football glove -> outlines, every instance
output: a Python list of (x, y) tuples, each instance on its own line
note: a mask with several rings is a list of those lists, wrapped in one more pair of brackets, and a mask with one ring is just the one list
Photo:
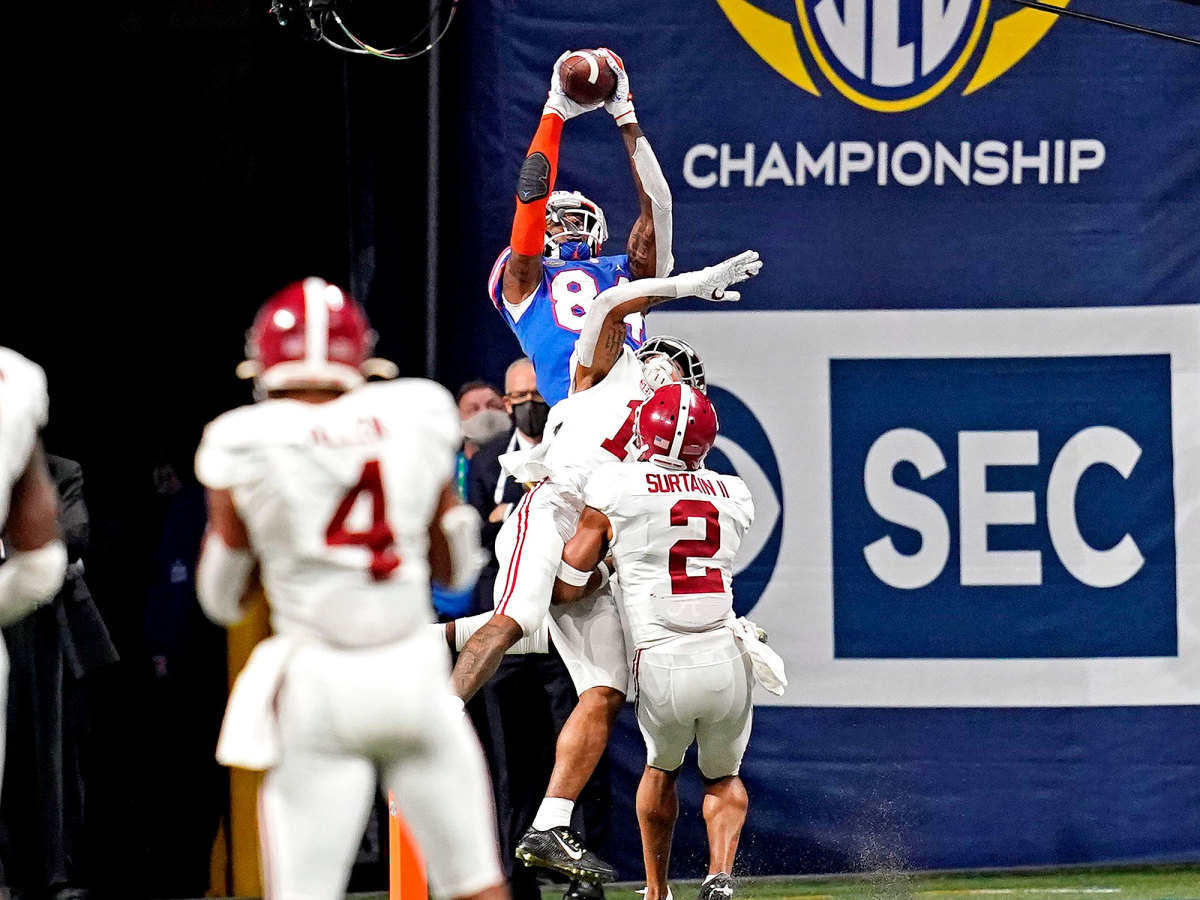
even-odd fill
[(565, 121), (604, 105), (604, 101), (598, 101), (592, 104), (579, 104), (568, 96), (562, 86), (559, 71), (561, 65), (567, 57), (572, 55), (577, 51), (566, 51), (554, 63), (548, 97), (543, 108), (543, 114), (552, 113), (560, 117)]
[(695, 272), (691, 272), (676, 276), (682, 280), (680, 296), (696, 296), (706, 300), (721, 302), (735, 302), (740, 300), (740, 292), (727, 290), (729, 285), (739, 283), (757, 275), (763, 265), (757, 251), (746, 251), (719, 263)]
[(603, 103), (605, 108), (614, 119), (618, 126), (637, 123), (637, 119), (633, 103), (633, 99), (629, 84), (629, 78), (622, 59), (615, 53), (607, 48), (597, 48), (597, 55), (606, 61), (616, 77), (616, 87), (611, 98)]

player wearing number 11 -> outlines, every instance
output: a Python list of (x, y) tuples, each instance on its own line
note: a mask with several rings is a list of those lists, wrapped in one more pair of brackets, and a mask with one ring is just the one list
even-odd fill
[(269, 601), (274, 636), (258, 645), (233, 689), (217, 749), (221, 763), (266, 772), (260, 794), (259, 821), (266, 895), (281, 900), (342, 898), (379, 780), (392, 790), (424, 856), (431, 888), (438, 898), (505, 900), (486, 766), (479, 745), (448, 686), (450, 670), (448, 649), (425, 627), (433, 621), (430, 577), (457, 591), (473, 585), (480, 559), (478, 514), (459, 503), (450, 478), (462, 434), (455, 404), (447, 390), (423, 378), (364, 383), (364, 375), (395, 368), (367, 358), (375, 338), (358, 303), (334, 286), (314, 277), (285, 288), (262, 307), (248, 335), (245, 375), (254, 377), (257, 403), (227, 412), (207, 426), (196, 456), (196, 475), (208, 490), (209, 526), (197, 572), (197, 593), (204, 611), (216, 622), (229, 625), (242, 617), (242, 600), (256, 563)]

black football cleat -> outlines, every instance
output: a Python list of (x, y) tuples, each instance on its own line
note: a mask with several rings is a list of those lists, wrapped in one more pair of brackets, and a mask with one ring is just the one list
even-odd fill
[(697, 896), (697, 900), (731, 900), (735, 892), (736, 884), (734, 880), (729, 874), (722, 872), (715, 875), (706, 881), (701, 887)]
[(605, 900), (605, 893), (602, 884), (595, 882), (576, 879), (571, 881), (567, 888), (562, 896), (562, 900)]
[(529, 828), (515, 849), (515, 855), (527, 865), (550, 869), (582, 881), (605, 883), (615, 881), (616, 875), (614, 868), (584, 847), (577, 834), (570, 827), (560, 826), (545, 830)]

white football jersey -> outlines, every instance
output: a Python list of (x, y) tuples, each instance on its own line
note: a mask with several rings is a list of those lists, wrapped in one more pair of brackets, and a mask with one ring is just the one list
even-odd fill
[(586, 504), (606, 514), (614, 531), (611, 549), (621, 588), (619, 602), (635, 646), (640, 650), (684, 634), (712, 631), (733, 617), (732, 601), (733, 562), (742, 539), (753, 520), (754, 510), (750, 492), (740, 478), (707, 470), (677, 471), (649, 462), (604, 465), (591, 474), (585, 494)]
[(634, 454), (633, 439), (634, 411), (654, 392), (643, 378), (641, 363), (626, 344), (621, 355), (605, 378), (589, 389), (572, 394), (552, 407), (546, 423), (543, 442), (546, 448), (542, 458), (555, 481), (582, 489), (588, 477), (597, 467), (613, 461), (625, 461)]
[(501, 465), (519, 482), (533, 482), (549, 479), (548, 492), (554, 493), (558, 528), (564, 542), (574, 533), (577, 517), (583, 506), (583, 493), (589, 476), (597, 467), (607, 463), (635, 458), (633, 437), (634, 415), (639, 405), (654, 392), (643, 378), (641, 364), (632, 350), (626, 345), (621, 355), (605, 378), (593, 387), (572, 394), (553, 406), (549, 413), (542, 442), (530, 450), (507, 453), (500, 458)]
[(48, 419), (48, 399), (45, 375), (40, 367), (16, 352), (0, 346), (0, 529), (7, 520), (13, 485), (26, 470), (40, 430), (45, 427)]
[(429, 588), (428, 531), (443, 486), (451, 477), (462, 432), (453, 397), (441, 386), (419, 378), (366, 384), (332, 401), (318, 404), (275, 398), (225, 413), (207, 426), (196, 457), (196, 476), (209, 488), (230, 490), (261, 566), (261, 578), (271, 606), (272, 624), (277, 632), (313, 636), (338, 646), (369, 646), (396, 641), (433, 619)]

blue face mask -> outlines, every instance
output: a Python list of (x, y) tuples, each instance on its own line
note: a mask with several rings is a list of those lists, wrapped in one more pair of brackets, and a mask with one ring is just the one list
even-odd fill
[(591, 253), (590, 246), (585, 242), (566, 241), (558, 244), (558, 254), (560, 259), (565, 260), (586, 260), (591, 258)]

